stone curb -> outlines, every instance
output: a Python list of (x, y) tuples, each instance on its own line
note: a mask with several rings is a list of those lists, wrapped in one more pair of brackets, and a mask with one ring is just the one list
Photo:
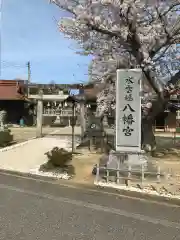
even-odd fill
[[(10, 146), (5, 147), (0, 149), (0, 153), (3, 152), (14, 149), (18, 147), (24, 146), (25, 145), (29, 143), (30, 142), (35, 139), (40, 139), (37, 137), (31, 137), (33, 138), (29, 138), (29, 139), (22, 142), (21, 143), (13, 144)], [(44, 135), (40, 138), (43, 138), (47, 136), (48, 135)]]
[(180, 206), (180, 199), (176, 199), (174, 198), (157, 195), (150, 194), (141, 192), (125, 190), (126, 189), (119, 189), (108, 187), (104, 187), (93, 184), (90, 184), (74, 182), (71, 180), (57, 179), (56, 177), (42, 176), (36, 175), (36, 174), (20, 172), (12, 170), (0, 169), (0, 174), (7, 174), (11, 175), (15, 177), (28, 177), (36, 180), (40, 180), (44, 181), (51, 182), (61, 185), (65, 187), (74, 188), (79, 188), (87, 190), (106, 194), (116, 194), (123, 197), (135, 198), (137, 200), (144, 200), (156, 202), (161, 203), (165, 203), (169, 205), (173, 205)]
[(33, 140), (38, 138), (34, 137), (32, 138), (31, 138), (25, 141), (20, 143), (14, 144), (11, 146), (5, 147), (0, 149), (0, 153), (3, 152), (14, 149), (18, 147), (24, 146), (25, 145), (32, 141)]
[[(46, 134), (44, 134), (41, 138), (35, 137), (33, 137), (27, 140), (20, 143), (14, 144), (10, 146), (5, 147), (0, 149), (0, 153), (3, 152), (11, 150), (16, 148), (19, 147), (23, 146), (27, 144), (33, 140), (36, 139), (41, 139), (46, 137), (50, 137), (50, 138), (54, 136), (56, 136), (56, 132), (57, 131), (53, 131), (53, 132)], [(57, 134), (59, 136), (68, 136), (68, 137), (72, 135), (68, 134)], [(79, 135), (75, 135), (75, 137), (79, 137)]]
[(101, 192), (107, 194), (116, 194), (123, 197), (123, 196), (125, 197), (134, 198), (138, 200), (144, 200), (151, 201), (159, 203), (167, 203), (165, 204), (180, 206), (180, 199), (177, 199), (169, 197), (161, 196), (162, 195), (149, 194), (145, 192), (131, 191), (124, 189), (120, 189), (109, 187), (105, 187), (94, 184), (85, 184), (73, 182), (70, 180), (67, 182), (66, 180), (62, 180), (58, 183), (61, 185), (63, 185), (69, 187), (77, 187), (87, 189), (92, 191), (96, 191)]
[(60, 180), (57, 177), (37, 175), (38, 174), (30, 173), (22, 172), (13, 170), (1, 169), (0, 170), (0, 174), (5, 174), (14, 176), (27, 177), (39, 180), (51, 181)]
[(153, 194), (145, 192), (135, 191), (127, 189), (119, 189), (106, 186), (101, 186), (97, 184), (94, 185), (97, 187), (97, 188), (107, 190), (109, 192), (114, 193), (118, 193), (125, 196), (134, 198), (147, 200), (152, 201), (154, 201), (160, 203), (166, 203), (170, 205), (175, 205), (180, 206), (180, 199), (174, 197), (174, 198), (170, 196), (166, 196)]

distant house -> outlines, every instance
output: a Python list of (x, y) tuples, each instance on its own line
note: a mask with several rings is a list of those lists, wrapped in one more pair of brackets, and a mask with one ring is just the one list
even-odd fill
[(0, 80), (0, 100), (22, 100), (24, 99), (25, 91), (25, 81), (21, 80)]
[(23, 117), (27, 119), (29, 114), (29, 110), (27, 106), (28, 101), (26, 97), (26, 90), (27, 88), (26, 81), (17, 79), (13, 80), (0, 80), (0, 110), (4, 110), (7, 111), (7, 117), (6, 122), (8, 123), (12, 123), (14, 124), (19, 123), (20, 118)]

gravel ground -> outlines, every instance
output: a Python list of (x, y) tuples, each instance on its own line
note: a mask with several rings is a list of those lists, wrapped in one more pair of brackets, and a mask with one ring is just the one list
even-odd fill
[(45, 155), (44, 154), (48, 151), (57, 146), (62, 148), (66, 148), (70, 150), (71, 146), (71, 139), (69, 139), (69, 137), (64, 136), (62, 137), (57, 138), (51, 137), (46, 137), (39, 139), (34, 139), (25, 144), (21, 146), (16, 147), (9, 150), (8, 151), (0, 152), (0, 169), (12, 170), (15, 171), (24, 172), (28, 172), (32, 169), (36, 168), (47, 161), (47, 159)]

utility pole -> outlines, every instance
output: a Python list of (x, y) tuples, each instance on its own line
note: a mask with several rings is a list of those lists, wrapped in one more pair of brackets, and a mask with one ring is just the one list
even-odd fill
[(27, 94), (29, 97), (29, 89), (30, 91), (29, 86), (31, 82), (31, 68), (29, 60), (27, 64), (28, 72), (28, 76), (27, 89)]
[(80, 92), (80, 103), (79, 101), (80, 107), (80, 116), (81, 132), (81, 137), (83, 137), (86, 129), (86, 119), (85, 115), (86, 117), (85, 104), (85, 100), (84, 91), (84, 87), (82, 83), (81, 85), (81, 86), (79, 90), (80, 90), (79, 94)]

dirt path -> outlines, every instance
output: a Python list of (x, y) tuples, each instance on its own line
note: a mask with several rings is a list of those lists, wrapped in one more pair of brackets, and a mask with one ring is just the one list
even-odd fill
[(87, 150), (82, 153), (82, 155), (76, 155), (73, 159), (72, 164), (75, 168), (75, 172), (76, 174), (74, 178), (71, 181), (83, 184), (93, 184), (94, 180), (94, 175), (92, 175), (93, 166), (97, 163), (99, 162), (100, 156), (103, 154), (95, 153), (91, 153)]

